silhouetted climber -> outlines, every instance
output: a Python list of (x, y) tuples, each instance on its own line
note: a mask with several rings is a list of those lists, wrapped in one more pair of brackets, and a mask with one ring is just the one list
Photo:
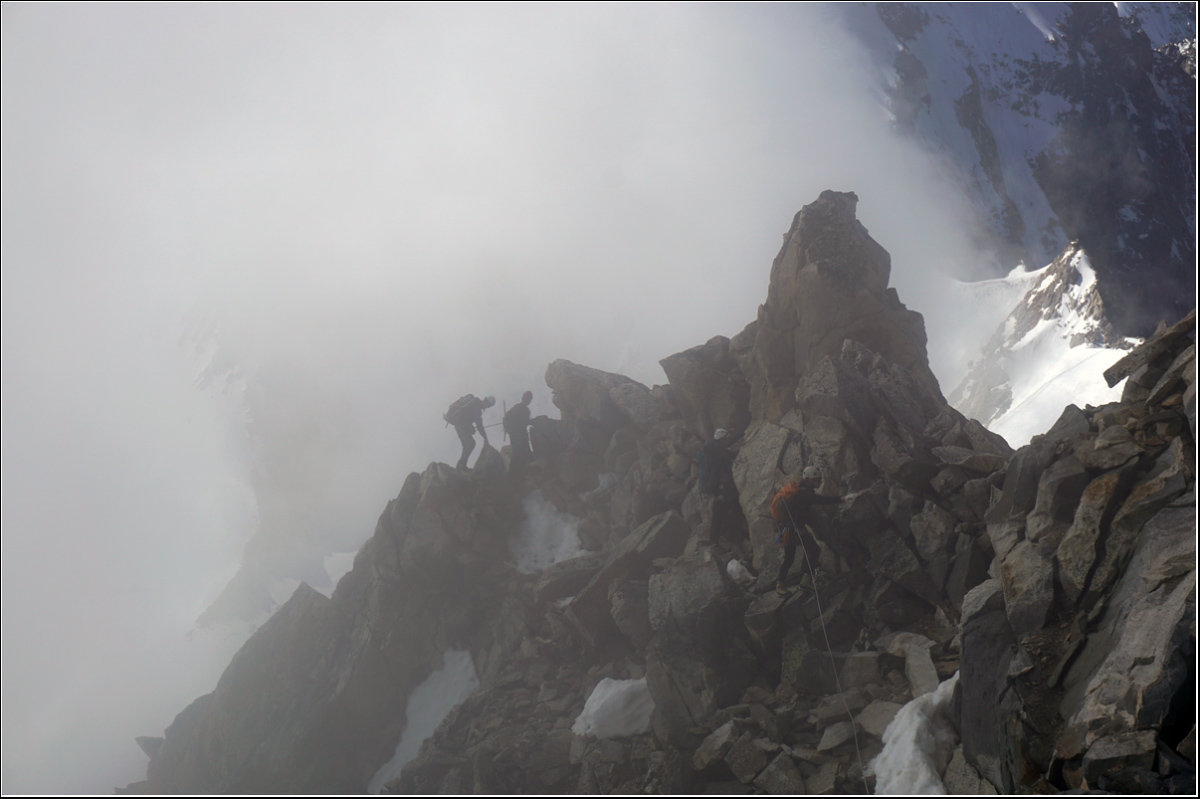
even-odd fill
[(504, 429), (511, 441), (511, 458), (510, 471), (518, 470), (531, 460), (529, 433), (528, 429), (531, 421), (530, 404), (533, 398), (532, 391), (525, 391), (520, 403), (516, 404), (505, 413), (503, 421)]
[(779, 541), (784, 550), (784, 557), (777, 575), (776, 592), (785, 593), (785, 579), (795, 557), (797, 541), (803, 548), (811, 566), (819, 551), (819, 546), (808, 527), (823, 527), (823, 520), (814, 509), (817, 505), (839, 504), (842, 498), (817, 495), (814, 491), (821, 481), (820, 473), (816, 466), (809, 466), (804, 469), (799, 480), (784, 485), (773, 497), (770, 508), (772, 517), (781, 524)]
[(721, 532), (727, 525), (736, 495), (732, 472), (732, 454), (728, 448), (732, 438), (726, 429), (720, 428), (714, 432), (713, 437), (702, 446), (697, 456), (699, 464), (698, 477), (698, 486), (700, 493), (709, 499), (710, 521), (709, 542), (714, 545), (718, 542)]
[(494, 397), (488, 396), (481, 400), (471, 394), (467, 394), (455, 401), (444, 415), (444, 419), (455, 428), (463, 447), (462, 454), (456, 466), (460, 470), (466, 469), (468, 459), (475, 446), (473, 429), (477, 428), (482, 436), (485, 445), (489, 444), (482, 416), (483, 410), (496, 404)]

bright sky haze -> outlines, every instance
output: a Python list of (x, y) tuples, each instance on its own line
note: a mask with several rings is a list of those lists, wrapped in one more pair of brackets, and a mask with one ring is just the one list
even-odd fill
[(146, 760), (133, 737), (158, 735), (191, 700), (211, 690), (240, 636), (191, 627), (232, 575), (260, 517), (289, 507), (313, 558), (358, 547), (408, 472), (458, 458), (458, 441), (440, 415), (461, 393), (493, 394), (510, 405), (530, 388), (534, 413), (554, 413), (542, 375), (555, 357), (661, 384), (660, 358), (746, 326), (765, 297), (770, 266), (794, 214), (826, 188), (858, 193), (860, 219), (893, 257), (893, 284), (935, 334), (939, 275), (972, 260), (959, 197), (939, 180), (936, 163), (893, 137), (869, 62), (837, 28), (826, 5), (610, 5), (336, 4), (56, 5), (5, 3), (3, 11), (3, 792), (94, 793), (144, 778)]

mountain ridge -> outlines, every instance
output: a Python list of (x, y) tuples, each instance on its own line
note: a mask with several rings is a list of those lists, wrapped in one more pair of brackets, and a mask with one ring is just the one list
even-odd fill
[[(1185, 694), (1189, 607), (1194, 611), (1194, 542), (1178, 515), (1194, 509), (1194, 326), (1181, 325), (1127, 381), (1121, 403), (1065, 411), (1053, 428), (1019, 451), (947, 405), (924, 359), (924, 326), (887, 285), (888, 256), (854, 217), (855, 195), (828, 191), (798, 213), (773, 267), (766, 303), (743, 333), (669, 356), (671, 383), (656, 388), (565, 361), (552, 362), (545, 376), (561, 412), (528, 474), (512, 474), (502, 453), (486, 446), (469, 474), (438, 463), (409, 476), (330, 600), (304, 587), (245, 646), (212, 692), (177, 716), (133, 792), (361, 792), (390, 757), (403, 731), (407, 700), (452, 649), (470, 651), (480, 689), (449, 714), (388, 789), (414, 793), (667, 792), (756, 790), (791, 793), (862, 792), (874, 779), (865, 764), (882, 750), (882, 733), (901, 705), (960, 670), (957, 757), (977, 790), (1135, 785), (1167, 791), (1194, 786), (1195, 713)], [(781, 557), (767, 507), (780, 481), (813, 464), (821, 471), (820, 493), (841, 498), (817, 535), (812, 586), (782, 596), (769, 590)], [(526, 575), (509, 563), (526, 496), (536, 488), (561, 512), (576, 516), (588, 553)], [(645, 730), (617, 738), (591, 738), (571, 731), (592, 690), (603, 678), (643, 682), (655, 706)], [(732, 426), (734, 502), (722, 518), (697, 486), (693, 459), (715, 424)], [(1122, 678), (1145, 708), (1114, 729), (1097, 725), (1112, 708), (1110, 686)], [(1114, 590), (1156, 636), (1156, 649), (1136, 653), (1126, 617), (1106, 599)], [(1033, 719), (1026, 734), (998, 722), (997, 711)], [(1132, 673), (1121, 664), (1131, 656), (1156, 667)], [(1046, 634), (1074, 624), (1083, 632), (1061, 639)], [(817, 320), (844, 319), (833, 338)], [(1148, 587), (1136, 579), (1147, 572), (1163, 576)]]

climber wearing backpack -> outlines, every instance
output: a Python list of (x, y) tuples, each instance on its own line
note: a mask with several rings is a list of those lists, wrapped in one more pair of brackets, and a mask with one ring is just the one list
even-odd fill
[(529, 427), (531, 419), (530, 407), (533, 397), (532, 391), (525, 391), (520, 403), (516, 404), (505, 413), (503, 420), (504, 429), (511, 442), (511, 454), (510, 471), (520, 470), (531, 458), (529, 435)]
[(466, 470), (469, 456), (475, 447), (474, 431), (476, 427), (483, 438), (485, 446), (489, 444), (482, 417), (483, 410), (496, 404), (494, 397), (488, 396), (481, 400), (471, 394), (467, 394), (455, 401), (444, 415), (445, 421), (454, 427), (462, 444), (462, 454), (456, 466), (460, 470)]
[(799, 480), (787, 483), (775, 494), (770, 507), (771, 516), (781, 525), (779, 541), (784, 550), (784, 555), (776, 580), (776, 590), (780, 593), (786, 593), (785, 580), (795, 557), (797, 542), (803, 547), (806, 558), (814, 558), (820, 553), (816, 540), (808, 527), (823, 527), (823, 521), (815, 510), (815, 506), (836, 504), (841, 501), (841, 497), (829, 497), (816, 494), (815, 489), (820, 485), (821, 477), (817, 467), (810, 465), (804, 469)]
[(717, 543), (722, 529), (727, 525), (732, 503), (737, 500), (732, 473), (732, 465), (733, 455), (728, 447), (732, 437), (726, 429), (720, 427), (714, 433), (711, 439), (702, 446), (697, 455), (698, 465), (698, 486), (700, 493), (709, 500), (710, 520), (709, 542), (714, 545)]

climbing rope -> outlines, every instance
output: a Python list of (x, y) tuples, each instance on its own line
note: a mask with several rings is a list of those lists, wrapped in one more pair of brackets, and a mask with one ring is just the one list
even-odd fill
[(784, 506), (796, 535), (807, 566), (812, 584), (813, 595), (816, 602), (823, 635), (827, 648), (836, 687), (850, 722), (861, 776), (865, 783), (867, 773), (863, 760), (857, 732), (857, 725), (840, 684), (837, 666), (827, 632), (814, 569), (806, 545), (789, 507), (785, 502)]

